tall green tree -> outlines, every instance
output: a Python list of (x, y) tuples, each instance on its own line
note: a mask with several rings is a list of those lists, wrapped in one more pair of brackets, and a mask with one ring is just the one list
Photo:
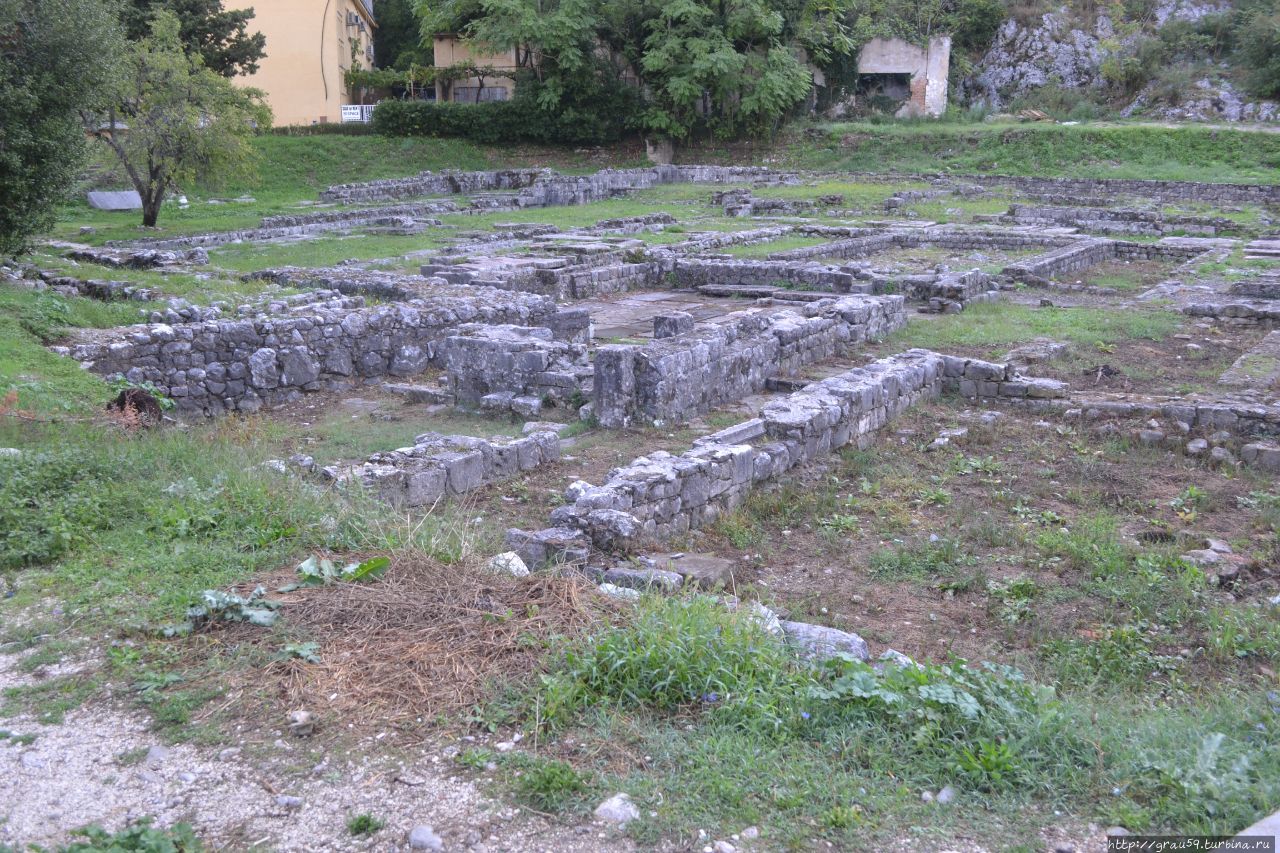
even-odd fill
[(187, 53), (181, 40), (179, 19), (170, 12), (160, 11), (153, 20), (151, 34), (134, 44), (127, 59), (124, 75), (106, 120), (93, 134), (115, 154), (142, 199), (144, 226), (155, 226), (166, 194), (193, 180), (213, 183), (254, 172), (255, 156), (251, 141), (258, 128), (271, 126), (271, 114), (260, 91), (240, 87), (206, 67), (200, 55)]
[(813, 79), (792, 48), (782, 41), (784, 17), (762, 0), (673, 0), (663, 4), (648, 22), (641, 65), (643, 78), (651, 90), (651, 100), (642, 120), (647, 129), (678, 140), (687, 138), (700, 124), (719, 137), (765, 133), (808, 94)]
[(82, 111), (100, 107), (113, 80), (124, 41), (114, 10), (103, 0), (0, 0), (0, 255), (15, 255), (26, 248), (31, 237), (53, 224), (55, 206), (65, 198), (83, 161), (86, 137), (81, 122)]
[(415, 14), (413, 0), (378, 0), (374, 6), (377, 25), (373, 36), (376, 59), (380, 67), (407, 70), (412, 64), (429, 65), (432, 60), (430, 43), (424, 44), (421, 36), (419, 20)]
[(266, 40), (263, 34), (250, 31), (248, 24), (255, 17), (253, 8), (229, 11), (224, 9), (222, 0), (125, 0), (121, 14), (128, 38), (137, 41), (149, 36), (152, 18), (157, 11), (169, 11), (178, 18), (181, 42), (188, 51), (200, 55), (208, 68), (225, 77), (233, 77), (254, 72), (266, 54)]

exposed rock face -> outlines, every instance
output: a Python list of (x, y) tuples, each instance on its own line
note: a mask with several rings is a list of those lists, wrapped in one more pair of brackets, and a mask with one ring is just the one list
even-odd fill
[(1121, 114), (1125, 115), (1176, 121), (1280, 122), (1280, 104), (1274, 101), (1252, 99), (1247, 93), (1239, 92), (1228, 79), (1217, 75), (1202, 77), (1182, 94), (1181, 100), (1175, 104), (1154, 101), (1152, 94), (1153, 86), (1149, 84)]
[[(1103, 84), (1101, 71), (1103, 62), (1119, 39), (1115, 22), (1106, 14), (1098, 14), (1091, 23), (1064, 6), (1027, 24), (1011, 18), (1002, 25), (990, 49), (977, 66), (975, 73), (964, 81), (961, 89), (969, 102), (1001, 110), (1014, 98), (1051, 83), (1074, 89), (1100, 88)], [(1179, 105), (1153, 104), (1150, 86), (1123, 113), (1172, 120), (1273, 121), (1280, 119), (1280, 105), (1264, 101), (1253, 102), (1239, 93), (1224, 79), (1200, 79)], [(1161, 0), (1149, 25), (1154, 30), (1173, 20), (1195, 20), (1222, 11), (1226, 4), (1219, 2), (1202, 3), (1195, 0)]]
[(1100, 42), (1112, 34), (1111, 20), (1100, 14), (1090, 32), (1075, 28), (1073, 17), (1064, 9), (1043, 15), (1036, 26), (1024, 26), (1015, 19), (1009, 19), (1001, 27), (990, 49), (977, 66), (977, 72), (964, 83), (964, 90), (971, 102), (980, 103), (997, 110), (1011, 99), (1055, 80), (1064, 86), (1075, 88), (1095, 87), (1100, 84), (1100, 67), (1105, 54)]

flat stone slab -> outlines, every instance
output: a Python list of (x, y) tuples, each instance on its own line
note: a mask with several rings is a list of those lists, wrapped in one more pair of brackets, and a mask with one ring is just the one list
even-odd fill
[(1220, 384), (1235, 387), (1265, 389), (1272, 387), (1280, 378), (1280, 329), (1269, 333), (1253, 348), (1240, 356), (1232, 366), (1219, 379)]
[(92, 191), (87, 193), (87, 202), (94, 209), (109, 211), (119, 211), (140, 210), (143, 205), (138, 191), (129, 190), (127, 191)]
[(847, 655), (861, 661), (868, 661), (870, 657), (869, 649), (865, 641), (857, 635), (828, 627), (809, 623), (782, 621), (781, 625), (787, 644), (793, 647), (803, 657), (816, 660), (830, 658), (840, 655)]
[(695, 585), (705, 589), (713, 589), (717, 587), (730, 587), (733, 582), (734, 561), (708, 554), (678, 554), (662, 555), (654, 557), (656, 567), (682, 576), (686, 585)]

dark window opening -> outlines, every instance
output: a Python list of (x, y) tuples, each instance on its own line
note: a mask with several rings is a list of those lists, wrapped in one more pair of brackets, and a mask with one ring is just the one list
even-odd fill
[(865, 109), (882, 112), (895, 112), (911, 95), (911, 83), (912, 75), (908, 73), (876, 73), (872, 74), (860, 74), (857, 79), (856, 102)]

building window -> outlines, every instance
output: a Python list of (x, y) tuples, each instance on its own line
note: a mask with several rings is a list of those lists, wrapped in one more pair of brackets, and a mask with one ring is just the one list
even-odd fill
[(455, 86), (453, 90), (455, 103), (474, 103), (509, 100), (509, 90), (503, 87)]

